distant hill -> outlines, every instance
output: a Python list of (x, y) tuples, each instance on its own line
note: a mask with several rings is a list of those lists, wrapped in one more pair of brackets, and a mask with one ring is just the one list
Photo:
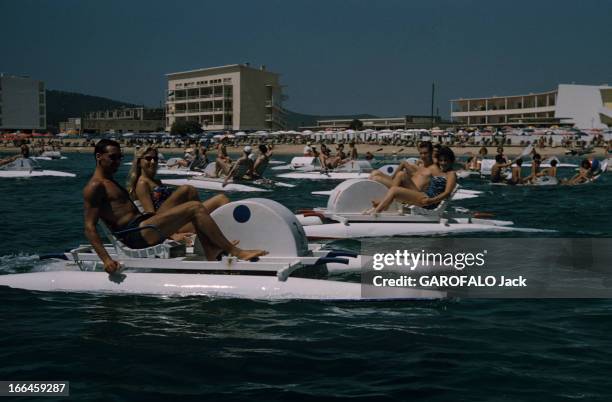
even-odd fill
[(315, 126), (318, 119), (319, 120), (344, 119), (360, 119), (377, 118), (378, 116), (367, 114), (345, 115), (311, 115), (294, 112), (287, 110), (287, 117), (286, 119), (289, 129), (297, 129), (298, 127), (309, 126)]
[(46, 90), (47, 120), (48, 126), (59, 127), (59, 122), (65, 121), (70, 117), (80, 117), (86, 113), (101, 110), (138, 107), (138, 105), (117, 101), (106, 98), (56, 90)]
[[(124, 108), (139, 107), (139, 105), (132, 104), (101, 97), (56, 90), (46, 90), (47, 120), (48, 126), (57, 129), (59, 126), (59, 122), (66, 121), (71, 117), (80, 117), (89, 112), (103, 110)], [(345, 115), (315, 115), (303, 114), (287, 110), (287, 123), (289, 129), (296, 129), (302, 126), (315, 126), (317, 120), (342, 119), (356, 119), (375, 118), (378, 116), (367, 114)]]

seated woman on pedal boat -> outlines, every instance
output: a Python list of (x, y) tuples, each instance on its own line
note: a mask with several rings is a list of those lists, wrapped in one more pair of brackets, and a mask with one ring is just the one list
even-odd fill
[[(176, 206), (191, 201), (201, 201), (198, 192), (193, 186), (187, 185), (183, 185), (176, 188), (164, 185), (160, 179), (156, 178), (156, 174), (158, 166), (158, 152), (156, 148), (149, 146), (136, 152), (128, 178), (127, 185), (128, 192), (134, 201), (139, 201), (144, 213), (152, 214), (163, 212)], [(202, 205), (207, 209), (209, 213), (230, 201), (225, 195), (219, 194), (203, 202)], [(190, 223), (179, 230), (178, 233), (195, 233)], [(181, 238), (185, 236), (177, 236)]]
[(437, 175), (432, 175), (425, 191), (393, 185), (389, 189), (387, 193), (383, 199), (373, 201), (374, 208), (371, 213), (376, 214), (385, 211), (393, 201), (397, 200), (406, 203), (428, 209), (434, 209), (445, 199), (451, 196), (457, 184), (457, 178), (453, 168), (455, 156), (452, 150), (446, 146), (440, 149), (438, 156), (438, 165), (441, 172)]

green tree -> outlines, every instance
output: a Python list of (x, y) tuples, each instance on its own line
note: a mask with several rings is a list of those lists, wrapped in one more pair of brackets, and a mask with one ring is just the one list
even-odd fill
[(350, 129), (360, 131), (358, 130), (362, 130), (363, 126), (363, 122), (361, 120), (357, 119), (353, 119), (350, 124), (349, 127)]
[(175, 121), (171, 127), (170, 133), (174, 135), (199, 134), (204, 131), (203, 130), (198, 122), (194, 121)]

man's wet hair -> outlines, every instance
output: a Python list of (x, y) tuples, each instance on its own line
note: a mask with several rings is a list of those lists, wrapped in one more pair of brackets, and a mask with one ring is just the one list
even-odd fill
[(503, 156), (504, 155), (498, 154), (495, 157), (495, 161), (498, 163), (503, 163), (505, 160)]
[(521, 167), (519, 166), (521, 166), (523, 162), (522, 158), (518, 158), (515, 162), (517, 166)]
[(553, 159), (550, 163), (551, 166), (553, 167), (557, 166), (557, 162), (558, 163), (556, 159)]
[(102, 154), (108, 151), (105, 149), (109, 146), (113, 146), (119, 148), (120, 148), (120, 144), (117, 142), (113, 140), (107, 139), (102, 139), (96, 143), (94, 151), (94, 156), (95, 158), (97, 154)]
[(539, 153), (535, 153), (533, 156), (533, 160), (541, 160), (541, 155)]
[(427, 148), (427, 149), (429, 153), (433, 153), (433, 146), (431, 142), (429, 141), (422, 141), (421, 143), (420, 141), (418, 148)]
[[(259, 151), (264, 154), (267, 153), (268, 150), (266, 145), (262, 144), (261, 143), (258, 147)], [(314, 150), (314, 146), (312, 149)]]
[(583, 159), (580, 165), (582, 168), (589, 169), (591, 168), (591, 164), (589, 160), (587, 159)]
[(454, 153), (451, 148), (447, 147), (441, 147), (438, 156), (438, 160), (443, 159), (447, 160), (449, 163), (453, 164), (455, 161), (455, 157)]

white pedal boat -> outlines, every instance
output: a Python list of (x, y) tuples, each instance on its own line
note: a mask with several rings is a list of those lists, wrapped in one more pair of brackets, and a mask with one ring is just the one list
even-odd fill
[[(290, 165), (293, 172), (280, 174), (277, 176), (287, 179), (325, 180), (367, 179), (373, 169), (369, 161), (362, 160), (350, 161), (341, 166), (333, 170), (323, 170), (320, 165), (318, 159), (311, 157), (297, 157), (292, 160)], [(388, 175), (392, 175), (398, 165), (386, 165), (377, 169)]]
[[(494, 183), (490, 183), (491, 185), (498, 186), (522, 187), (525, 186), (550, 186), (555, 187), (561, 184), (556, 177), (548, 176), (541, 176), (536, 179), (534, 183), (526, 183), (513, 185), (503, 182)], [(582, 183), (572, 185), (572, 186), (579, 185), (584, 185), (592, 183), (598, 180), (608, 168), (608, 164), (606, 160), (601, 165), (600, 170), (592, 177), (588, 180)], [(512, 178), (512, 174), (510, 173), (506, 175), (506, 179), (509, 180)]]
[(76, 177), (76, 174), (66, 172), (42, 169), (30, 159), (20, 158), (6, 165), (0, 167), (0, 178), (16, 178), (39, 177), (45, 176), (64, 177)]
[[(266, 199), (248, 199), (227, 204), (214, 211), (212, 216), (228, 238), (240, 240), (240, 246), (249, 249), (265, 249), (270, 253), (253, 262), (224, 257), (219, 261), (206, 261), (199, 251), (198, 242), (192, 251), (177, 242), (170, 241), (142, 250), (129, 249), (110, 234), (112, 244), (104, 245), (113, 257), (122, 264), (122, 272), (110, 275), (102, 271), (102, 264), (90, 245), (81, 246), (65, 254), (67, 261), (63, 270), (5, 275), (0, 275), (0, 286), (39, 291), (81, 292), (131, 294), (225, 297), (272, 300), (293, 299), (336, 300), (380, 300), (362, 297), (372, 285), (323, 279), (315, 279), (295, 276), (320, 276), (335, 270), (359, 271), (362, 264), (360, 257), (352, 253), (324, 250), (316, 245), (308, 245), (302, 226), (288, 209), (274, 201)], [(383, 299), (438, 299), (446, 296), (445, 292), (414, 289), (387, 289)]]
[(224, 179), (213, 177), (215, 173), (215, 162), (211, 162), (203, 172), (197, 172), (197, 175), (193, 175), (189, 178), (177, 179), (164, 179), (162, 183), (176, 186), (185, 185), (190, 185), (196, 188), (201, 189), (217, 191), (242, 192), (265, 192), (270, 191), (275, 187), (295, 187), (295, 185), (289, 184), (267, 179), (262, 179), (251, 181), (241, 181), (239, 182), (229, 181), (227, 185), (223, 186)]
[(473, 213), (461, 208), (455, 208), (454, 212), (447, 211), (447, 201), (442, 202), (436, 209), (430, 210), (413, 206), (407, 208), (396, 203), (391, 204), (389, 211), (375, 215), (361, 213), (371, 207), (371, 200), (384, 197), (388, 189), (376, 181), (355, 179), (346, 181), (337, 186), (329, 197), (326, 208), (318, 208), (298, 214), (298, 219), (302, 224), (307, 237), (311, 239), (334, 239), (401, 236), (436, 235), (455, 233), (486, 232), (550, 232), (552, 231), (512, 227), (513, 222), (500, 220), (484, 219), (483, 213)]

